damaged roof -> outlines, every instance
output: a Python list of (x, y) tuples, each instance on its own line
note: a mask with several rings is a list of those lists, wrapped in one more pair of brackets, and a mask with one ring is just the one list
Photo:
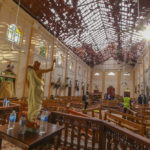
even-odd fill
[[(132, 60), (135, 64), (138, 57), (142, 51), (144, 47), (144, 43), (141, 36), (136, 29), (139, 24), (144, 20), (150, 11), (150, 0), (139, 0), (139, 4), (137, 0), (74, 0), (21, 0), (21, 7), (23, 8), (39, 22), (51, 33), (63, 43), (67, 46), (82, 59), (89, 65), (93, 66), (94, 65), (102, 63), (111, 57), (113, 57), (119, 61), (123, 61)], [(13, 0), (18, 4), (20, 0)]]

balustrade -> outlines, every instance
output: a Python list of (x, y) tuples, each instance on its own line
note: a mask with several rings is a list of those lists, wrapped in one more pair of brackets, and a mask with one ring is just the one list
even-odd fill
[(52, 112), (49, 118), (49, 122), (62, 125), (65, 127), (61, 137), (61, 146), (67, 148), (72, 149), (83, 150), (81, 149), (88, 150), (138, 150), (150, 150), (150, 140), (133, 132), (123, 128), (117, 126), (106, 121), (93, 118), (80, 117), (78, 116), (63, 113), (57, 112)]

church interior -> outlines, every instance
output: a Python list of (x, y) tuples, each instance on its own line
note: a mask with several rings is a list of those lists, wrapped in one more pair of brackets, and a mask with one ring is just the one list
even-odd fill
[(0, 149), (5, 150), (110, 150), (150, 150), (150, 0), (47, 0), (0, 0)]

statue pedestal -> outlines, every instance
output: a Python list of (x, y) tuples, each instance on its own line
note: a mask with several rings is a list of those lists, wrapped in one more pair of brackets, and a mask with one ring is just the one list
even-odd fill
[(28, 127), (26, 127), (26, 131), (29, 132), (34, 133), (38, 133), (39, 132), (39, 128), (35, 129)]
[(27, 117), (26, 115), (26, 131), (33, 132), (31, 133), (36, 133), (40, 130), (39, 129), (40, 126), (38, 122), (30, 122)]

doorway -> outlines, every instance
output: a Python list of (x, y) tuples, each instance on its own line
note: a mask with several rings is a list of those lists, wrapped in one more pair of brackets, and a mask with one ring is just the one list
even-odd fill
[(115, 88), (113, 86), (109, 86), (107, 89), (107, 94), (109, 94), (112, 100), (113, 98), (114, 100), (115, 94)]

